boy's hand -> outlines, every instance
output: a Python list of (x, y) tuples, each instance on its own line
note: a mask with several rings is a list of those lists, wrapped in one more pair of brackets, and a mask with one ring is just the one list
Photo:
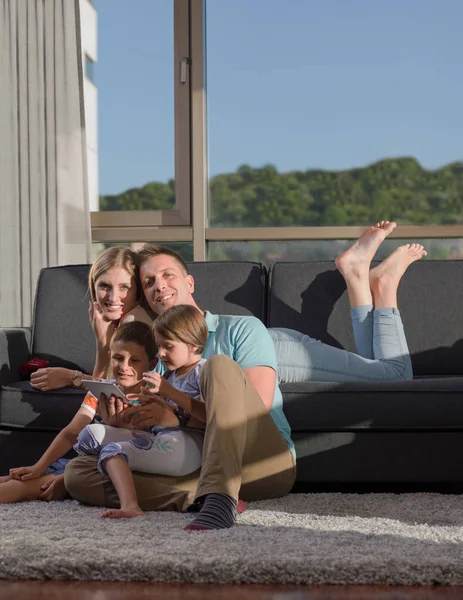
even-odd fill
[(127, 413), (128, 405), (122, 401), (122, 399), (112, 395), (108, 398), (105, 394), (101, 393), (97, 408), (97, 412), (105, 424), (115, 427), (130, 428), (130, 417)]
[(41, 476), (44, 472), (44, 470), (36, 465), (22, 467), (14, 468), (10, 469), (10, 476), (14, 479), (21, 481), (24, 481), (37, 478)]
[(64, 500), (66, 496), (66, 490), (64, 484), (64, 475), (58, 475), (51, 478), (47, 481), (41, 486), (41, 492), (39, 498), (41, 500), (47, 501), (58, 500)]

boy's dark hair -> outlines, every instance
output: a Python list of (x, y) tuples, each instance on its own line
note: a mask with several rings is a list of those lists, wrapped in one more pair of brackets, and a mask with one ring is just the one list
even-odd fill
[(196, 307), (189, 305), (179, 305), (171, 307), (159, 315), (158, 315), (153, 324), (153, 334), (172, 341), (179, 341), (197, 347), (197, 354), (202, 354), (208, 339), (208, 328), (203, 314)]
[(157, 356), (157, 347), (151, 327), (146, 323), (139, 321), (132, 321), (119, 325), (111, 340), (110, 346), (119, 341), (126, 342), (132, 342), (136, 343), (145, 349), (145, 350), (150, 362)]
[(171, 257), (175, 259), (186, 275), (190, 274), (188, 268), (183, 258), (176, 252), (167, 247), (159, 245), (144, 244), (137, 252), (138, 262), (140, 268), (146, 261), (152, 257), (162, 255), (166, 255)]

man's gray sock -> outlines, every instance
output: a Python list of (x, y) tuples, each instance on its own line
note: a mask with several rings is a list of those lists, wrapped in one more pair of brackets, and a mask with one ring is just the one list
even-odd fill
[(228, 495), (220, 493), (210, 493), (205, 496), (204, 503), (199, 513), (188, 526), (185, 527), (185, 530), (212, 530), (228, 528), (232, 527), (236, 520), (237, 514), (236, 501)]

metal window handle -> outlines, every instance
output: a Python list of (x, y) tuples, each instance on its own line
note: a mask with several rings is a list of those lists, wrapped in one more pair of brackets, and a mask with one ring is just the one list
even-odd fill
[(180, 83), (182, 84), (186, 83), (187, 77), (187, 66), (189, 65), (189, 61), (188, 57), (183, 57), (180, 62)]

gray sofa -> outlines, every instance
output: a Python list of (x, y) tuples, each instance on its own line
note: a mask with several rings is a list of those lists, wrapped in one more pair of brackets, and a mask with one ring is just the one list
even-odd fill
[[(297, 490), (353, 490), (458, 488), (463, 477), (463, 322), (460, 309), (463, 298), (463, 261), (422, 261), (411, 266), (400, 285), (399, 303), (412, 357), (415, 379), (407, 382), (379, 383), (340, 383), (310, 382), (282, 385), (285, 412), (292, 429), (297, 453)], [(19, 366), (33, 356), (48, 359), (53, 366), (65, 366), (90, 372), (94, 361), (94, 340), (88, 321), (87, 264), (43, 269), (37, 284), (33, 328), (0, 329), (0, 474), (6, 473), (9, 467), (33, 463), (77, 409), (84, 394), (80, 390), (66, 389), (46, 394), (35, 392), (26, 381), (19, 383)], [(210, 262), (188, 264), (197, 283), (195, 296), (199, 306), (217, 313), (255, 315), (269, 326), (294, 328), (335, 346), (355, 351), (345, 284), (331, 262), (274, 263), (269, 269), (258, 263), (244, 262)]]

